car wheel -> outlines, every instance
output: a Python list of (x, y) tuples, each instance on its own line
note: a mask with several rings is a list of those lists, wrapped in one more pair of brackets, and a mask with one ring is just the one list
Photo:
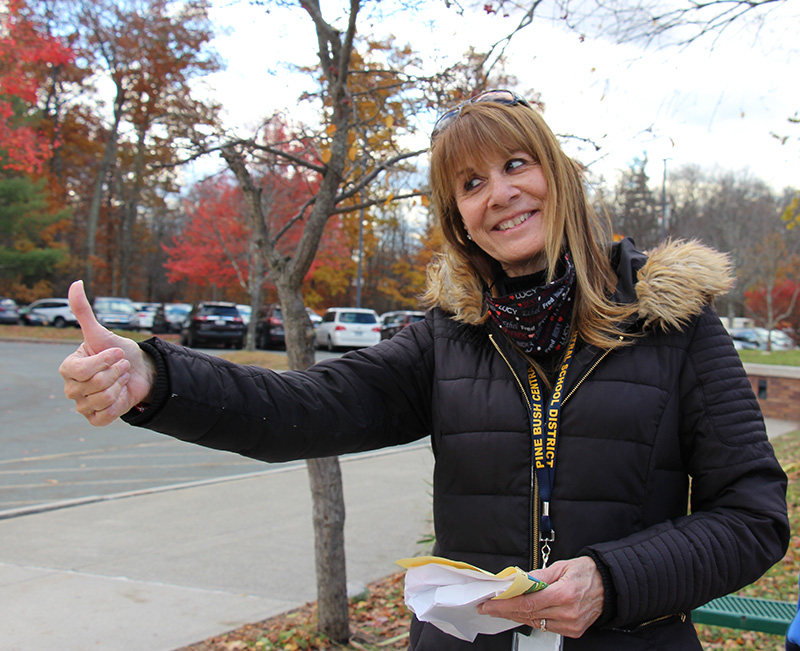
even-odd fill
[(236, 341), (234, 345), (235, 349), (239, 350), (243, 349), (244, 345), (244, 339), (242, 338)]
[(335, 352), (335, 347), (333, 343), (332, 339), (330, 335), (328, 335), (327, 340), (327, 350), (331, 352)]
[(64, 328), (66, 325), (66, 321), (63, 317), (59, 316), (56, 316), (53, 321), (53, 326), (57, 328)]

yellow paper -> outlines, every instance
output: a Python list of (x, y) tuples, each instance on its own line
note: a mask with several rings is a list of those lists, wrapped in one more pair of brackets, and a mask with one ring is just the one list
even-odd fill
[(422, 556), (402, 559), (395, 563), (407, 570), (411, 568), (434, 563), (459, 569), (475, 571), (499, 579), (508, 579), (513, 577), (513, 582), (503, 593), (493, 598), (496, 599), (507, 599), (531, 592), (537, 591), (547, 586), (544, 582), (532, 578), (519, 567), (510, 566), (495, 574), (469, 564), (462, 562), (435, 556)]

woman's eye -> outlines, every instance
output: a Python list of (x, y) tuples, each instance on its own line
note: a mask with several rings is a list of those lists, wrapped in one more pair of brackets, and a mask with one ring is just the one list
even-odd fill
[(479, 179), (474, 177), (466, 180), (463, 186), (465, 191), (470, 191), (477, 187), (479, 183)]
[(506, 169), (509, 171), (516, 169), (521, 166), (527, 162), (522, 159), (510, 159), (506, 165)]

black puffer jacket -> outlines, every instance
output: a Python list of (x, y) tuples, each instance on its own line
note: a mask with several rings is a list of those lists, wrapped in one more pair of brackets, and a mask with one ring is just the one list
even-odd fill
[[(767, 440), (758, 405), (732, 343), (708, 302), (720, 286), (716, 254), (696, 244), (672, 244), (646, 259), (626, 241), (614, 249), (614, 261), (620, 280), (616, 301), (638, 302), (640, 320), (632, 324), (633, 344), (609, 353), (583, 345), (575, 355), (566, 381), (551, 515), (556, 533), (551, 561), (589, 554), (598, 563), (608, 585), (602, 620), (579, 640), (565, 640), (565, 649), (700, 649), (687, 614), (698, 605), (750, 583), (783, 556), (788, 540), (784, 477)], [(537, 559), (528, 408), (524, 391), (526, 365), (493, 326), (458, 322), (436, 309), (386, 343), (313, 366), (308, 372), (276, 374), (234, 365), (156, 340), (144, 345), (160, 361), (163, 398), (146, 412), (125, 417), (130, 422), (189, 441), (271, 461), (339, 454), (393, 445), (431, 436), (435, 454), (434, 513), (438, 554), (497, 571), (509, 565), (535, 567)], [(410, 647), (416, 651), (511, 650), (511, 633), (480, 637), (471, 645), (446, 635), (428, 624), (413, 623)]]

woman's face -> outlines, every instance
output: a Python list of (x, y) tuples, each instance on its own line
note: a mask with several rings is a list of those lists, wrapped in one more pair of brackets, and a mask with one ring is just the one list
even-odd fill
[(547, 183), (540, 165), (527, 153), (518, 151), (510, 154), (490, 154), (478, 163), (467, 165), (457, 174), (455, 197), (466, 230), (476, 245), (498, 262), (509, 276), (527, 275), (546, 268), (544, 252), (545, 240), (544, 209), (547, 196)]

